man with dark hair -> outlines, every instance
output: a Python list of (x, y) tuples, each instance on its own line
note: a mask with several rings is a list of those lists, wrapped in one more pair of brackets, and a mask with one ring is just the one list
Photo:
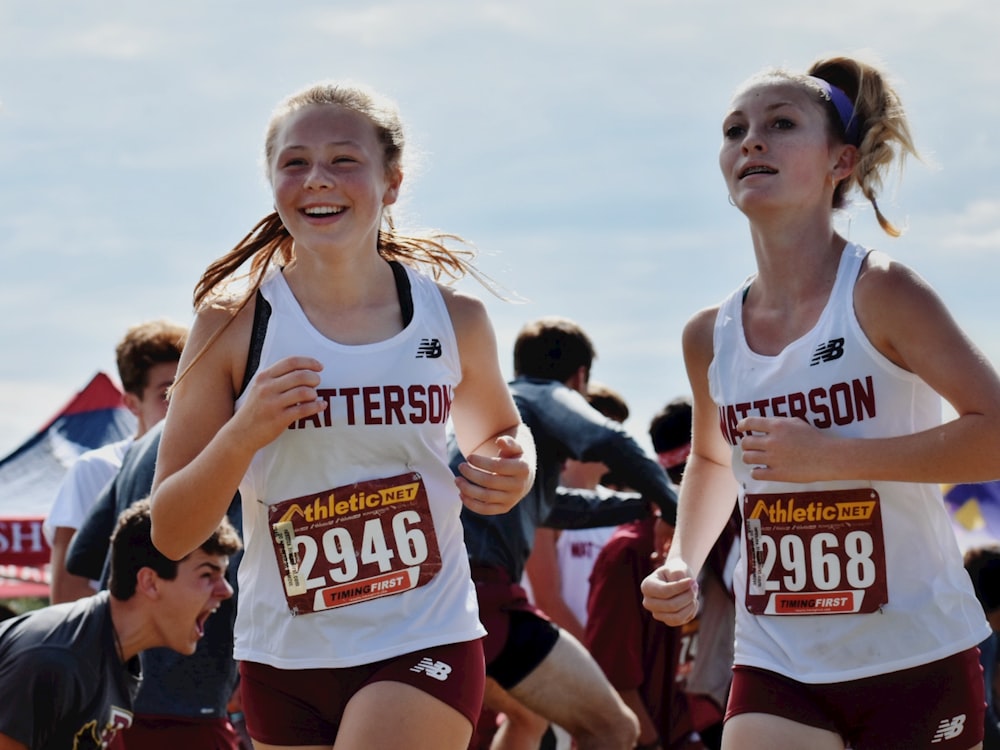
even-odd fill
[(658, 461), (675, 485), (679, 485), (690, 453), (691, 445), (692, 403), (688, 397), (676, 397), (655, 414), (651, 420), (648, 431)]
[(550, 315), (525, 324), (520, 331), (514, 344), (513, 361), (515, 375), (564, 383), (580, 375), (582, 367), (588, 377), (596, 354), (596, 350), (587, 334), (572, 320)]
[(132, 703), (141, 678), (137, 655), (146, 648), (165, 646), (187, 655), (194, 652), (208, 618), (233, 592), (225, 577), (229, 557), (241, 548), (239, 536), (225, 520), (202, 546), (180, 561), (171, 561), (152, 547), (148, 501), (137, 503), (121, 516), (112, 539), (111, 589), (71, 602), (36, 610), (0, 623), (0, 750), (52, 750), (105, 748), (118, 731), (132, 722)]
[[(580, 748), (632, 748), (639, 731), (634, 714), (626, 707), (581, 643), (530, 604), (520, 582), (539, 525), (565, 529), (616, 525), (648, 514), (650, 501), (660, 507), (667, 522), (674, 523), (677, 499), (663, 472), (621, 425), (609, 419), (588, 404), (585, 395), (595, 351), (589, 336), (573, 321), (560, 317), (545, 317), (523, 326), (514, 345), (515, 380), (509, 385), (519, 412), (535, 438), (537, 456), (536, 481), (528, 494), (507, 514), (486, 516), (462, 509), (466, 544), (479, 599), (480, 615), (489, 633), (484, 644), (487, 666), (487, 707), (495, 709), (511, 696), (526, 707), (571, 732)], [(627, 478), (635, 493), (616, 493), (606, 498), (593, 491), (558, 487), (561, 469), (566, 458), (604, 463), (610, 471)], [(452, 470), (464, 460), (452, 444)]]

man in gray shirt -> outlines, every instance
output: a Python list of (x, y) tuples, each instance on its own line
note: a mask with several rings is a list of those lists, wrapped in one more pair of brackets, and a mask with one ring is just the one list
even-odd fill
[(183, 654), (194, 653), (209, 617), (233, 592), (225, 577), (231, 555), (243, 546), (229, 521), (224, 521), (201, 547), (177, 563), (160, 554), (150, 541), (149, 501), (141, 501), (122, 514), (111, 541), (111, 570), (108, 590), (69, 603), (52, 605), (0, 623), (0, 750), (52, 750), (104, 748), (121, 729), (131, 726), (133, 701), (141, 679), (138, 655), (147, 648), (166, 646)]

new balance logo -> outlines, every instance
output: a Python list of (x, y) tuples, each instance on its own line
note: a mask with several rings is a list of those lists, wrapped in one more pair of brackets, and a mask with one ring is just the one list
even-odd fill
[(833, 361), (843, 356), (845, 340), (842, 338), (836, 338), (818, 346), (812, 357), (810, 365), (813, 366), (822, 363)]
[(409, 670), (418, 673), (423, 672), (428, 676), (441, 681), (445, 681), (452, 671), (452, 667), (448, 664), (425, 657), (417, 664)]
[(964, 726), (966, 719), (966, 715), (962, 714), (950, 719), (945, 719), (940, 722), (932, 740), (932, 744), (956, 738), (964, 731)]
[(440, 341), (434, 337), (429, 339), (421, 339), (417, 351), (416, 358), (438, 358), (442, 356), (442, 347)]

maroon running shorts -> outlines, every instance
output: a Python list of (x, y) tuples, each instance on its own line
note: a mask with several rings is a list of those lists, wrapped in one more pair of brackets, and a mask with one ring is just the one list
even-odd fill
[(837, 733), (855, 750), (878, 750), (927, 748), (965, 750), (983, 740), (985, 712), (984, 680), (977, 647), (919, 667), (847, 682), (814, 684), (801, 683), (770, 671), (746, 666), (736, 665), (725, 719), (744, 713), (767, 713)]
[(467, 718), (474, 727), (481, 709), (485, 684), (485, 669), (481, 639), (434, 647), (366, 665), (337, 669), (325, 668), (298, 670), (285, 670), (254, 662), (240, 662), (241, 693), (248, 732), (254, 740), (275, 745), (333, 745), (343, 714), (350, 699), (365, 686), (376, 682), (393, 681), (413, 686), (454, 708)]

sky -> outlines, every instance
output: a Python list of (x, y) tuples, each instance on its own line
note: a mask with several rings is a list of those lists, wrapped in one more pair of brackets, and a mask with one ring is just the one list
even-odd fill
[(717, 160), (723, 114), (736, 86), (762, 68), (778, 65), (801, 70), (823, 55), (858, 52), (881, 61), (896, 82), (923, 159), (887, 184), (880, 207), (907, 231), (899, 240), (880, 233), (864, 203), (851, 207), (837, 223), (850, 239), (884, 250), (915, 269), (934, 286), (961, 325), (994, 363), (1000, 361), (996, 279), (1000, 273), (1000, 49), (1000, 5), (993, 0), (844, 0), (834, 3), (643, 0), (401, 0), (264, 2), (260, 0), (173, 0), (159, 4), (106, 0), (0, 0), (0, 457), (30, 437), (100, 370), (115, 377), (114, 346), (129, 325), (156, 317), (191, 323), (191, 291), (206, 266), (240, 240), (273, 205), (260, 163), (264, 129), (273, 107), (288, 94), (323, 78), (365, 82), (396, 100), (407, 125), (413, 163), (395, 217), (399, 228), (436, 228), (464, 236), (479, 249), (478, 267), (509, 292), (503, 301), (469, 280), (459, 286), (485, 299), (496, 330), (501, 364), (510, 377), (511, 346), (521, 324), (545, 314), (576, 320), (593, 338), (598, 354), (591, 376), (619, 390), (632, 408), (626, 426), (645, 446), (648, 420), (661, 405), (689, 391), (680, 350), (681, 327), (696, 310), (717, 303), (754, 270), (746, 220), (729, 204)]

